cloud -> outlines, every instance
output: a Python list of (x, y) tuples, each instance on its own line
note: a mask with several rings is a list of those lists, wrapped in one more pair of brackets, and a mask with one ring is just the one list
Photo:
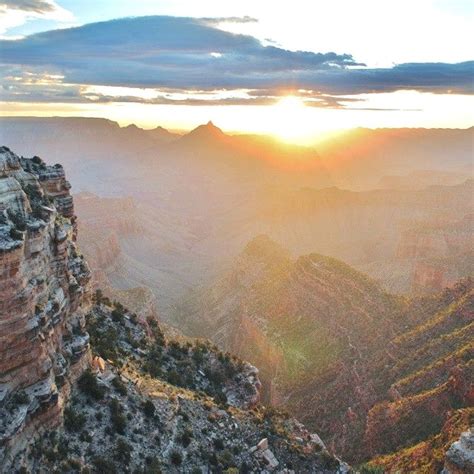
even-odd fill
[(211, 25), (219, 25), (223, 23), (233, 23), (238, 24), (253, 23), (257, 23), (258, 19), (248, 16), (241, 17), (222, 17), (204, 18), (200, 19)]
[[(265, 46), (254, 37), (220, 30), (216, 25), (224, 19), (202, 19), (179, 17), (153, 16), (115, 20), (35, 34), (16, 41), (0, 41), (0, 62), (5, 73), (3, 84), (16, 88), (16, 98), (21, 100), (21, 81), (8, 82), (12, 69), (19, 68), (24, 71), (29, 68), (39, 74), (60, 75), (69, 92), (76, 86), (97, 85), (136, 88), (171, 89), (185, 93), (190, 91), (249, 90), (247, 97), (201, 98), (206, 103), (265, 103), (278, 97), (282, 91), (293, 91), (298, 95), (315, 96), (314, 106), (341, 107), (346, 101), (337, 100), (337, 96), (411, 89), (425, 92), (473, 94), (474, 61), (455, 64), (437, 63), (410, 63), (382, 69), (368, 68), (358, 62), (348, 53), (292, 51), (272, 45)], [(174, 100), (172, 96), (164, 97), (160, 96), (152, 100), (163, 101)], [(199, 103), (200, 97), (186, 98), (187, 103)], [(104, 93), (102, 98), (96, 100), (113, 100)], [(34, 87), (35, 92), (41, 94), (41, 87)], [(245, 18), (232, 21), (252, 21)], [(80, 97), (80, 86), (76, 90)], [(133, 96), (125, 96), (126, 101)]]
[[(0, 35), (15, 27), (22, 25), (32, 19), (42, 19), (62, 21), (71, 21), (73, 17), (72, 13), (58, 5), (55, 1), (51, 0), (0, 0)], [(6, 37), (6, 39), (12, 40), (13, 38)], [(0, 56), (1, 54), (1, 46), (0, 48)]]
[(58, 6), (53, 2), (46, 0), (5, 0), (0, 2), (0, 9), (6, 10), (10, 9), (15, 10), (21, 10), (29, 12), (41, 13), (45, 13), (54, 11)]

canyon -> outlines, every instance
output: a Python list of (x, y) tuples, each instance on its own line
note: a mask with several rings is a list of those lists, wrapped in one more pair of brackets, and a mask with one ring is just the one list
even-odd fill
[(0, 472), (45, 472), (49, 471), (110, 473), (117, 472), (179, 472), (211, 468), (218, 470), (239, 468), (245, 472), (288, 469), (310, 472), (349, 473), (349, 467), (331, 454), (317, 435), (288, 415), (259, 405), (261, 385), (256, 368), (204, 341), (192, 340), (178, 334), (174, 340), (165, 336), (155, 315), (136, 313), (102, 295), (101, 291), (91, 292), (91, 272), (76, 244), (77, 224), (69, 185), (61, 165), (48, 166), (38, 157), (22, 158), (3, 146), (0, 150), (0, 185), (1, 331)]
[[(199, 127), (187, 134), (173, 134), (162, 129), (144, 130), (134, 126), (120, 128), (115, 122), (100, 119), (22, 118), (1, 118), (0, 138), (24, 154), (40, 154), (49, 162), (60, 161), (66, 165), (73, 185), (79, 222), (83, 229), (79, 236), (85, 255), (95, 265), (93, 276), (112, 291), (146, 291), (165, 322), (174, 324), (176, 306), (197, 286), (208, 285), (229, 266), (249, 240), (260, 234), (266, 234), (296, 256), (314, 252), (338, 258), (380, 281), (388, 291), (403, 294), (434, 293), (473, 272), (472, 217), (471, 144), (473, 130), (357, 130), (316, 144), (314, 148), (284, 145), (266, 137), (227, 134), (211, 123)], [(108, 222), (106, 231), (98, 225), (102, 218)]]
[[(181, 327), (191, 334), (208, 335), (220, 346), (259, 366), (268, 403), (285, 408), (321, 434), (331, 448), (353, 464), (371, 460), (371, 465), (389, 467), (396, 473), (403, 455), (407, 464), (413, 461), (413, 446), (423, 442), (428, 446), (432, 437), (439, 436), (444, 424), (454, 417), (457, 427), (446, 438), (435, 459), (426, 455), (437, 469), (441, 469), (448, 442), (471, 424), (474, 389), (473, 382), (474, 292), (471, 278), (456, 282), (452, 287), (434, 295), (408, 299), (388, 293), (375, 281), (340, 261), (316, 254), (292, 258), (290, 253), (266, 236), (259, 236), (251, 241), (236, 260), (231, 270), (217, 279), (214, 285), (190, 296), (180, 309)], [(390, 463), (382, 456), (391, 454)], [(405, 450), (404, 454), (393, 454)]]
[[(220, 438), (222, 426), (235, 428), (239, 449), (228, 435), (223, 443), (234, 453), (234, 465), (267, 466), (277, 459), (281, 466), (325, 466), (329, 471), (349, 469), (333, 453), (360, 469), (410, 472), (425, 469), (456, 471), (465, 461), (472, 418), (472, 294), (474, 202), (469, 145), (473, 130), (455, 131), (360, 130), (346, 136), (343, 148), (337, 140), (318, 143), (317, 149), (283, 145), (265, 137), (228, 135), (210, 122), (186, 134), (126, 127), (101, 119), (7, 119), (1, 119), (1, 139), (26, 154), (40, 154), (43, 158), (26, 159), (2, 148), (2, 209), (3, 307), (11, 315), (1, 323), (15, 331), (2, 341), (7, 367), (2, 379), (4, 457), (18, 468), (34, 468), (26, 458), (43, 453), (39, 463), (51, 466), (66, 462), (58, 441), (66, 440), (92, 469), (114, 465), (108, 455), (121, 439), (129, 445), (131, 466), (140, 467), (140, 453), (172, 471), (181, 469), (170, 460), (184, 429), (196, 438), (182, 460), (181, 468), (199, 465), (231, 466), (222, 456), (209, 460), (202, 454), (211, 439)], [(133, 420), (124, 435), (110, 436), (111, 413), (104, 401), (94, 402), (78, 381), (87, 371), (90, 366), (99, 384)], [(81, 419), (85, 434), (60, 427), (70, 410)], [(140, 407), (151, 399), (161, 421), (156, 426), (140, 414)], [(47, 429), (57, 433), (36, 449), (26, 441)], [(250, 404), (234, 391), (237, 386), (259, 386)], [(207, 423), (225, 404), (241, 411)], [(150, 444), (146, 429), (156, 434), (159, 424), (163, 449)], [(272, 456), (254, 448), (264, 438), (270, 440)], [(252, 410), (258, 398), (276, 408)], [(108, 421), (99, 425), (102, 443), (96, 442), (96, 417)], [(64, 162), (73, 185), (73, 196), (63, 168), (54, 161)], [(204, 352), (193, 337), (211, 339)], [(130, 403), (120, 392), (118, 379), (126, 385)], [(253, 365), (241, 365), (230, 353)], [(152, 360), (164, 361), (164, 372)], [(94, 453), (86, 452), (91, 437)], [(141, 436), (132, 432), (144, 425)], [(371, 136), (371, 149), (363, 144)]]

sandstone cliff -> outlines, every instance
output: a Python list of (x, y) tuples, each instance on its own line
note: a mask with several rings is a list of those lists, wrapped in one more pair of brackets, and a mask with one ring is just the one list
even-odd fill
[(88, 287), (90, 272), (75, 243), (76, 227), (72, 199), (69, 193), (70, 186), (60, 165), (47, 166), (37, 157), (30, 159), (20, 158), (3, 146), (0, 150), (0, 460), (13, 457), (35, 432), (61, 424), (61, 413), (71, 385), (89, 362), (89, 337), (85, 329), (85, 314), (88, 310), (90, 301)]

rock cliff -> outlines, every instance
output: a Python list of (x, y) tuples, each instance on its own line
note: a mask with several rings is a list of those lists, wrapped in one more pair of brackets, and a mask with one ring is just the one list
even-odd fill
[(86, 263), (76, 247), (76, 226), (72, 199), (69, 193), (70, 186), (60, 165), (48, 166), (39, 158), (25, 159), (19, 157), (3, 146), (0, 150), (0, 452), (0, 459), (11, 458), (21, 449), (32, 434), (60, 424), (62, 410), (72, 384), (89, 362), (89, 337), (85, 329), (85, 315), (89, 308), (90, 298), (88, 287), (90, 273)]

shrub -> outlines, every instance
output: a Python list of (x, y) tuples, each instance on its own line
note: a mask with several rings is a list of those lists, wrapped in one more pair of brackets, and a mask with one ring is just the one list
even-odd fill
[(114, 474), (116, 473), (116, 469), (114, 463), (111, 461), (102, 457), (95, 457), (92, 462), (97, 472), (101, 473), (102, 474)]
[(84, 430), (80, 435), (79, 439), (82, 441), (89, 443), (92, 441), (92, 437), (88, 432)]
[(68, 462), (70, 469), (72, 469), (74, 471), (80, 472), (81, 470), (81, 465), (80, 461), (74, 459), (70, 459)]
[(113, 321), (116, 322), (121, 322), (123, 319), (124, 315), (122, 311), (116, 308), (112, 311), (111, 316)]
[(144, 413), (146, 417), (151, 418), (154, 416), (155, 412), (155, 407), (152, 401), (150, 400), (146, 400), (146, 401), (143, 405), (143, 413)]
[(103, 295), (103, 293), (101, 289), (97, 289), (95, 292), (95, 301), (98, 303), (100, 303), (102, 299)]
[(10, 219), (14, 224), (17, 230), (21, 231), (25, 231), (26, 229), (26, 221), (24, 216), (19, 212), (11, 211), (13, 210), (8, 209), (7, 212)]
[(360, 467), (358, 471), (361, 474), (383, 474), (385, 470), (381, 467), (377, 466), (373, 466), (369, 464), (365, 464), (361, 466)]
[(175, 370), (171, 370), (168, 374), (168, 382), (173, 385), (180, 386), (182, 385), (182, 379), (180, 375)]
[(23, 233), (15, 228), (11, 228), (9, 232), (10, 237), (14, 240), (22, 240), (23, 238)]
[(77, 432), (81, 430), (84, 426), (86, 422), (86, 416), (81, 413), (77, 413), (71, 408), (66, 408), (64, 412), (64, 425), (67, 431), (72, 431)]
[(30, 402), (30, 399), (28, 395), (24, 392), (16, 392), (13, 396), (11, 400), (12, 404), (15, 406), (26, 404)]
[(324, 467), (331, 470), (336, 469), (340, 466), (339, 461), (328, 452), (324, 450), (321, 454), (321, 458)]
[(223, 405), (227, 403), (227, 397), (222, 391), (218, 391), (215, 396), (214, 398), (217, 404)]
[(128, 465), (131, 460), (131, 454), (133, 450), (132, 446), (126, 442), (123, 438), (119, 438), (116, 443), (114, 452), (117, 460), (124, 465)]
[(126, 426), (126, 419), (123, 413), (123, 409), (117, 399), (111, 399), (109, 406), (111, 413), (111, 418), (112, 426), (116, 433), (124, 434)]
[(217, 438), (213, 440), (214, 447), (218, 450), (220, 450), (224, 449), (224, 443), (222, 439), (221, 438)]
[(112, 385), (117, 391), (120, 395), (125, 396), (127, 393), (127, 387), (119, 377), (115, 377), (112, 381)]
[(219, 464), (221, 464), (224, 468), (228, 468), (234, 466), (234, 462), (232, 454), (229, 450), (225, 450), (220, 454), (219, 453), (218, 458)]
[(83, 374), (78, 381), (78, 385), (80, 390), (87, 395), (88, 395), (97, 400), (102, 399), (105, 393), (105, 389), (99, 385), (95, 376), (90, 370), (86, 370)]
[(243, 474), (247, 474), (251, 473), (251, 470), (246, 461), (243, 461), (240, 467), (240, 473)]
[(153, 458), (153, 459), (148, 457), (145, 462), (146, 462), (146, 465), (144, 469), (144, 474), (161, 474), (162, 472), (160, 462), (157, 458)]
[(185, 448), (189, 445), (191, 441), (193, 436), (193, 432), (190, 429), (186, 428), (181, 434), (178, 439), (179, 439), (179, 441)]
[(201, 365), (204, 360), (204, 355), (202, 350), (200, 346), (196, 346), (193, 351), (193, 356), (192, 354), (193, 359), (197, 365)]
[(175, 450), (171, 452), (170, 459), (172, 463), (173, 464), (179, 466), (177, 465), (181, 465), (183, 459), (181, 453)]

